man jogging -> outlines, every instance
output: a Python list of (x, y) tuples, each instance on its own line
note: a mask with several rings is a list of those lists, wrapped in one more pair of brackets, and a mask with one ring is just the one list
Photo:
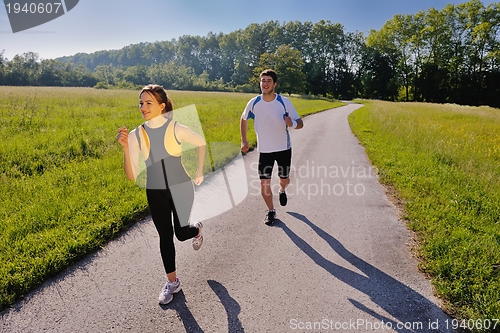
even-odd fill
[(276, 217), (271, 188), (271, 176), (275, 161), (277, 162), (280, 187), (279, 196), (280, 205), (285, 206), (287, 202), (286, 188), (290, 182), (289, 176), (292, 156), (289, 128), (298, 129), (303, 128), (303, 122), (289, 99), (275, 93), (277, 82), (277, 75), (275, 71), (268, 69), (260, 73), (260, 81), (261, 95), (252, 98), (245, 107), (240, 122), (240, 127), (242, 142), (242, 153), (248, 152), (249, 147), (247, 139), (248, 119), (254, 119), (254, 127), (257, 137), (257, 146), (259, 153), (259, 161), (258, 170), (261, 183), (261, 194), (268, 209), (265, 219), (265, 224), (271, 224)]

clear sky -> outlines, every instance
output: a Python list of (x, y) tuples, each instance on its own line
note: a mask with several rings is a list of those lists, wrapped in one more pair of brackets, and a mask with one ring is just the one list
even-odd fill
[[(89, 53), (100, 50), (118, 49), (131, 44), (176, 39), (182, 35), (205, 36), (210, 32), (217, 33), (226, 33), (245, 28), (252, 23), (262, 23), (273, 20), (281, 22), (296, 21), (315, 23), (323, 19), (342, 24), (347, 32), (377, 30), (396, 14), (413, 14), (432, 7), (440, 10), (450, 3), (459, 4), (468, 1), (452, 0), (277, 0), (272, 1), (260, 0), (117, 0), (80, 0), (76, 7), (62, 16), (44, 24), (21, 32), (12, 33), (5, 6), (0, 6), (0, 52), (4, 49), (4, 56), (10, 60), (17, 54), (31, 51), (39, 54), (40, 58), (47, 59), (83, 52)], [(482, 0), (483, 4), (487, 5), (496, 1)]]

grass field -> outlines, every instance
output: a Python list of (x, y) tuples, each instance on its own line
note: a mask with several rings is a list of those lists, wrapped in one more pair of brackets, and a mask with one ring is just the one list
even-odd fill
[(381, 181), (394, 187), (398, 196), (403, 200), (405, 218), (420, 240), (421, 269), (430, 275), (437, 292), (447, 303), (448, 309), (460, 318), (479, 320), (500, 318), (500, 110), (486, 107), (472, 107), (418, 103), (395, 103), (376, 101), (362, 102), (366, 105), (349, 116), (352, 129), (366, 149), (368, 156), (379, 171)]
[[(139, 91), (100, 90), (80, 88), (0, 87), (0, 197), (0, 308), (4, 309), (18, 300), (28, 291), (56, 273), (67, 267), (83, 256), (101, 247), (140, 217), (148, 213), (144, 190), (127, 180), (122, 170), (122, 150), (114, 139), (118, 128), (125, 125), (130, 130), (143, 122), (138, 107)], [(237, 153), (240, 145), (239, 118), (247, 102), (254, 95), (244, 94), (189, 92), (172, 91), (169, 95), (176, 109), (195, 104), (208, 142), (225, 142), (228, 152), (213, 154), (219, 159), (212, 163), (218, 167)], [(338, 106), (342, 104), (319, 100), (292, 98), (293, 102), (301, 116)], [(248, 137), (255, 145), (255, 135)]]

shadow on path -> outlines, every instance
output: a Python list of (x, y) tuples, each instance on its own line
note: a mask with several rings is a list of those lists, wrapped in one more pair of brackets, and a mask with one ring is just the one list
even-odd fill
[(227, 290), (223, 285), (216, 281), (212, 280), (207, 280), (208, 284), (219, 298), (225, 309), (227, 314), (228, 322), (228, 333), (234, 333), (245, 332), (241, 322), (238, 317), (241, 310), (239, 303), (233, 298), (229, 294)]
[(187, 333), (202, 333), (204, 332), (192, 314), (187, 305), (185, 296), (182, 288), (174, 297), (173, 301), (167, 305), (160, 305), (162, 309), (166, 310), (168, 309), (172, 309), (176, 311), (183, 324)]
[[(243, 333), (245, 332), (241, 322), (238, 317), (241, 310), (239, 303), (233, 298), (229, 294), (226, 288), (219, 282), (212, 280), (208, 280), (207, 282), (214, 292), (219, 298), (227, 313), (228, 327), (228, 333)], [(192, 314), (187, 305), (185, 296), (182, 289), (175, 296), (172, 302), (167, 305), (161, 305), (162, 309), (166, 310), (168, 309), (172, 309), (176, 311), (185, 328), (186, 332), (191, 333), (202, 333), (204, 332)]]
[[(444, 313), (439, 307), (414, 290), (371, 265), (350, 252), (336, 239), (314, 224), (306, 216), (292, 212), (286, 212), (291, 216), (305, 223), (320, 237), (325, 240), (336, 253), (366, 275), (363, 275), (336, 264), (325, 258), (310, 245), (296, 234), (282, 221), (276, 221), (275, 226), (283, 229), (287, 236), (307, 255), (318, 265), (335, 277), (346, 284), (369, 296), (372, 301), (397, 320), (390, 319), (369, 308), (365, 305), (353, 299), (348, 299), (355, 307), (375, 318), (378, 322), (382, 321), (398, 332), (429, 332), (429, 322), (434, 322), (439, 318), (429, 318)], [(451, 330), (447, 331), (441, 320), (439, 332), (454, 332)]]

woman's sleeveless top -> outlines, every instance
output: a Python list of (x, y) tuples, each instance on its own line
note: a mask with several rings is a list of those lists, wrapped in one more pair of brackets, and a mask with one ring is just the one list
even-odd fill
[(175, 126), (176, 122), (168, 118), (163, 126), (156, 128), (151, 128), (143, 124), (137, 127), (136, 134), (140, 149), (144, 157), (147, 170), (147, 176), (146, 189), (169, 189), (170, 186), (192, 181), (183, 166), (181, 160), (182, 151), (181, 144), (177, 139), (175, 135)]

